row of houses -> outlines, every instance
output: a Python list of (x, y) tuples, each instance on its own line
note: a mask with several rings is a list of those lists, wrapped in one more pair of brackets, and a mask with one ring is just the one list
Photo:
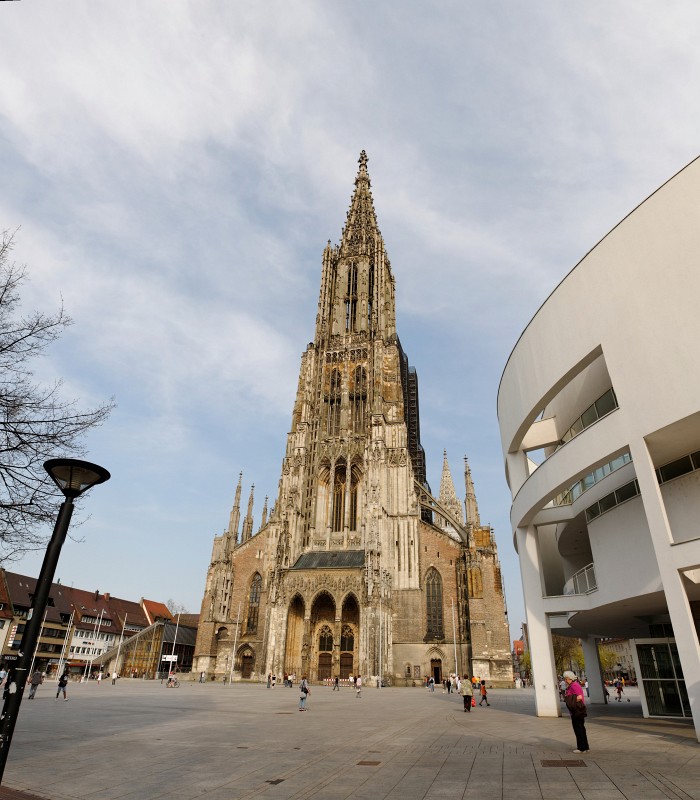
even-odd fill
[[(172, 615), (165, 604), (143, 598), (138, 602), (117, 598), (108, 593), (94, 592), (53, 583), (51, 589), (34, 658), (34, 667), (51, 676), (65, 669), (74, 677), (93, 677), (101, 672), (114, 671), (123, 676), (151, 678), (173, 666), (182, 671), (191, 670), (198, 615)], [(26, 622), (32, 605), (37, 579), (0, 569), (0, 663), (4, 669), (11, 669), (17, 660)], [(133, 645), (137, 638), (142, 646)]]

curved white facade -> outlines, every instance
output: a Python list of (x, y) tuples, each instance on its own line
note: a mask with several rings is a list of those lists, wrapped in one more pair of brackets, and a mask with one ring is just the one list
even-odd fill
[[(700, 307), (700, 158), (672, 178), (621, 222), (566, 276), (529, 323), (508, 360), (499, 388), (498, 412), (507, 478), (513, 497), (511, 517), (521, 567), (539, 715), (559, 715), (550, 633), (554, 630), (582, 637), (589, 679), (598, 672), (595, 636), (623, 636), (647, 642), (638, 648), (641, 660), (658, 658), (666, 646), (671, 663), (647, 681), (642, 693), (645, 713), (691, 713), (700, 736), (700, 650), (694, 617), (700, 616), (700, 555)], [(602, 688), (592, 680), (591, 699), (602, 700)], [(675, 637), (675, 643), (657, 638), (662, 631)], [(641, 672), (651, 676), (651, 668), (641, 664)]]

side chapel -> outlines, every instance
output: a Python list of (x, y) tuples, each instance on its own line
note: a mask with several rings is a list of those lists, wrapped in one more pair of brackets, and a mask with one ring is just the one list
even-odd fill
[(500, 567), (492, 528), (481, 524), (469, 465), (465, 459), (465, 506), (458, 499), (445, 452), (438, 499), (430, 493), (420, 435), (417, 375), (401, 346), (395, 323), (395, 281), (378, 225), (363, 151), (341, 243), (324, 249), (315, 337), (304, 352), (277, 498), (268, 518), (267, 499), (259, 528), (254, 533), (252, 489), (241, 527), (242, 474), (239, 479), (227, 530), (215, 538), (202, 605), (193, 669), (211, 679), (260, 680), (269, 673), (307, 675), (313, 682), (359, 675), (373, 685), (379, 677), (395, 685), (411, 685), (432, 676), (438, 682), (453, 672), (477, 674), (496, 687), (513, 685), (510, 645)]

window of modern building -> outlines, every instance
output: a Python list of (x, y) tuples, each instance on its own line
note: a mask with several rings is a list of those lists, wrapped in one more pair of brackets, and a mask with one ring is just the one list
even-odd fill
[(591, 405), (582, 414), (563, 435), (558, 447), (560, 447), (592, 424), (608, 414), (618, 408), (617, 400), (613, 389), (611, 388)]
[(567, 490), (556, 497), (553, 503), (556, 506), (566, 505), (574, 502), (586, 491), (613, 472), (632, 461), (630, 453), (625, 453), (588, 474), (574, 484)]

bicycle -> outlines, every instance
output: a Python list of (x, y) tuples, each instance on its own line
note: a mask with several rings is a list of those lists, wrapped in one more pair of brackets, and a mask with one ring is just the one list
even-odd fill
[(180, 682), (177, 678), (173, 678), (168, 680), (166, 684), (166, 688), (179, 688), (180, 686)]

